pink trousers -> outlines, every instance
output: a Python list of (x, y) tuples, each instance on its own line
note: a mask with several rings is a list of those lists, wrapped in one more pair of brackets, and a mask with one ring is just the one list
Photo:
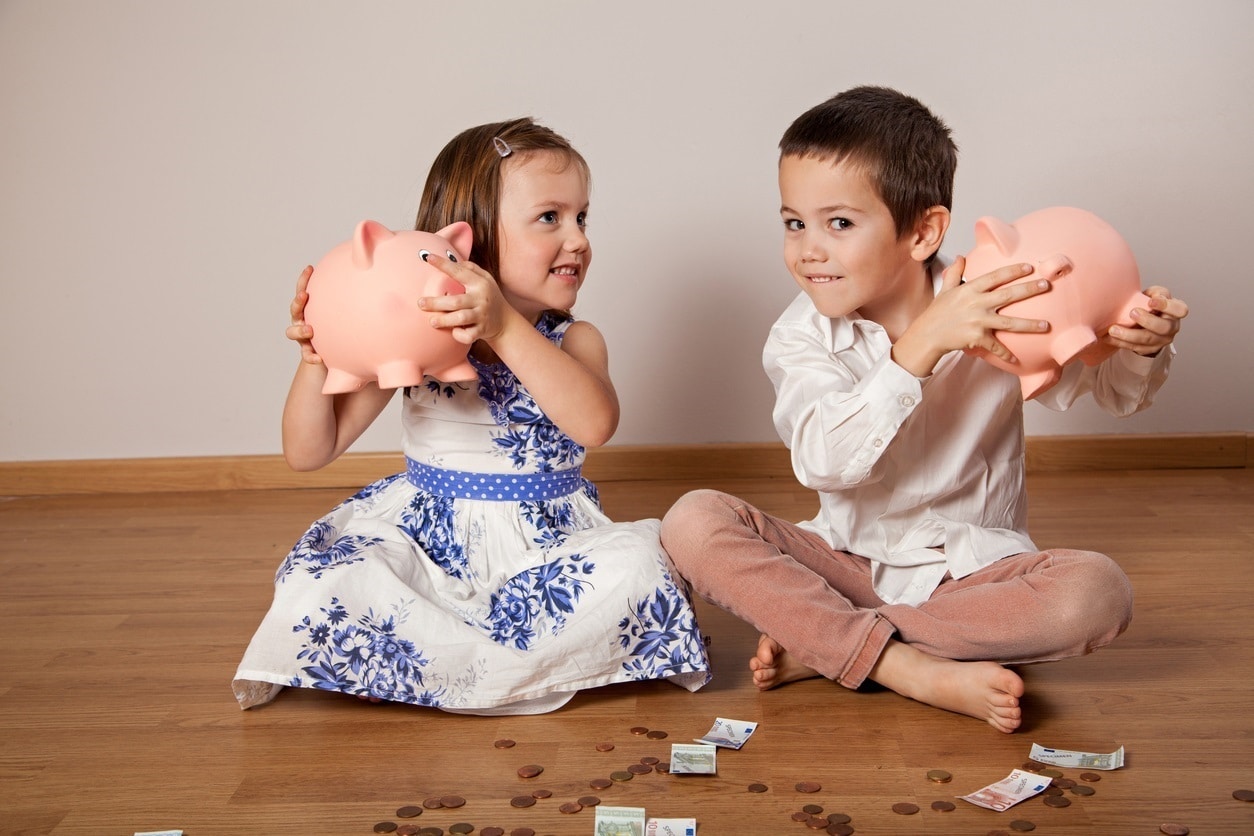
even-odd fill
[(1131, 621), (1133, 595), (1130, 581), (1116, 563), (1101, 553), (1059, 549), (1009, 556), (957, 581), (947, 576), (927, 601), (917, 606), (885, 604), (872, 589), (869, 559), (833, 549), (820, 537), (722, 492), (703, 490), (684, 495), (664, 517), (661, 540), (679, 572), (703, 598), (745, 620), (776, 641), (803, 664), (849, 688), (857, 688), (866, 679), (891, 638), (934, 656), (957, 660), (987, 660), (1010, 664), (1054, 660), (1084, 654), (1111, 642)]

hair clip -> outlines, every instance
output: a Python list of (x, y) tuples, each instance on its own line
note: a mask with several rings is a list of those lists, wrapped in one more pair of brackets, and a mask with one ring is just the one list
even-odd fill
[(506, 141), (498, 137), (493, 137), (493, 144), (500, 157), (504, 158), (512, 154), (513, 150)]

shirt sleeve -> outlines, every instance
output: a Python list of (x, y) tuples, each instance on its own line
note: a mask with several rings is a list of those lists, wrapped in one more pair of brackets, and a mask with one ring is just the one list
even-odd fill
[(1125, 417), (1146, 408), (1152, 403), (1153, 397), (1166, 380), (1176, 348), (1169, 344), (1155, 357), (1145, 357), (1129, 350), (1119, 350), (1098, 365), (1090, 367), (1079, 361), (1066, 366), (1058, 383), (1037, 397), (1036, 401), (1049, 408), (1061, 411), (1067, 409), (1081, 396), (1091, 392), (1097, 404), (1108, 413), (1117, 417)]
[(764, 351), (764, 367), (777, 392), (773, 416), (776, 429), (790, 450), (794, 469), (799, 482), (816, 491), (833, 491), (879, 479), (873, 469), (923, 395), (921, 381), (892, 361), (887, 350), (861, 376), (842, 359), (842, 352), (830, 353), (815, 336), (800, 329), (777, 326), (772, 332)]

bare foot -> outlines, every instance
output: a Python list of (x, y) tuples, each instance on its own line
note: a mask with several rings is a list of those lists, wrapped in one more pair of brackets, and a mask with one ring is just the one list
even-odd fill
[(790, 682), (821, 676), (818, 672), (798, 661), (777, 642), (767, 635), (761, 634), (755, 656), (750, 659), (749, 666), (752, 672), (755, 686), (760, 690), (767, 690)]
[(1011, 733), (1021, 725), (1022, 714), (1019, 702), (1025, 691), (1022, 679), (1012, 671), (994, 662), (962, 662), (932, 656), (895, 640), (890, 641), (870, 674), (870, 678), (898, 693), (929, 705), (984, 720), (1000, 732)]

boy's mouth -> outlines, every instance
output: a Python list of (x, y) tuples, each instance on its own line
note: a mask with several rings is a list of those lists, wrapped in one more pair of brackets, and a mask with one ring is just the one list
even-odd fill
[(822, 284), (829, 283), (836, 280), (841, 277), (830, 275), (813, 275), (809, 276), (805, 276), (806, 280), (811, 283), (818, 284)]

